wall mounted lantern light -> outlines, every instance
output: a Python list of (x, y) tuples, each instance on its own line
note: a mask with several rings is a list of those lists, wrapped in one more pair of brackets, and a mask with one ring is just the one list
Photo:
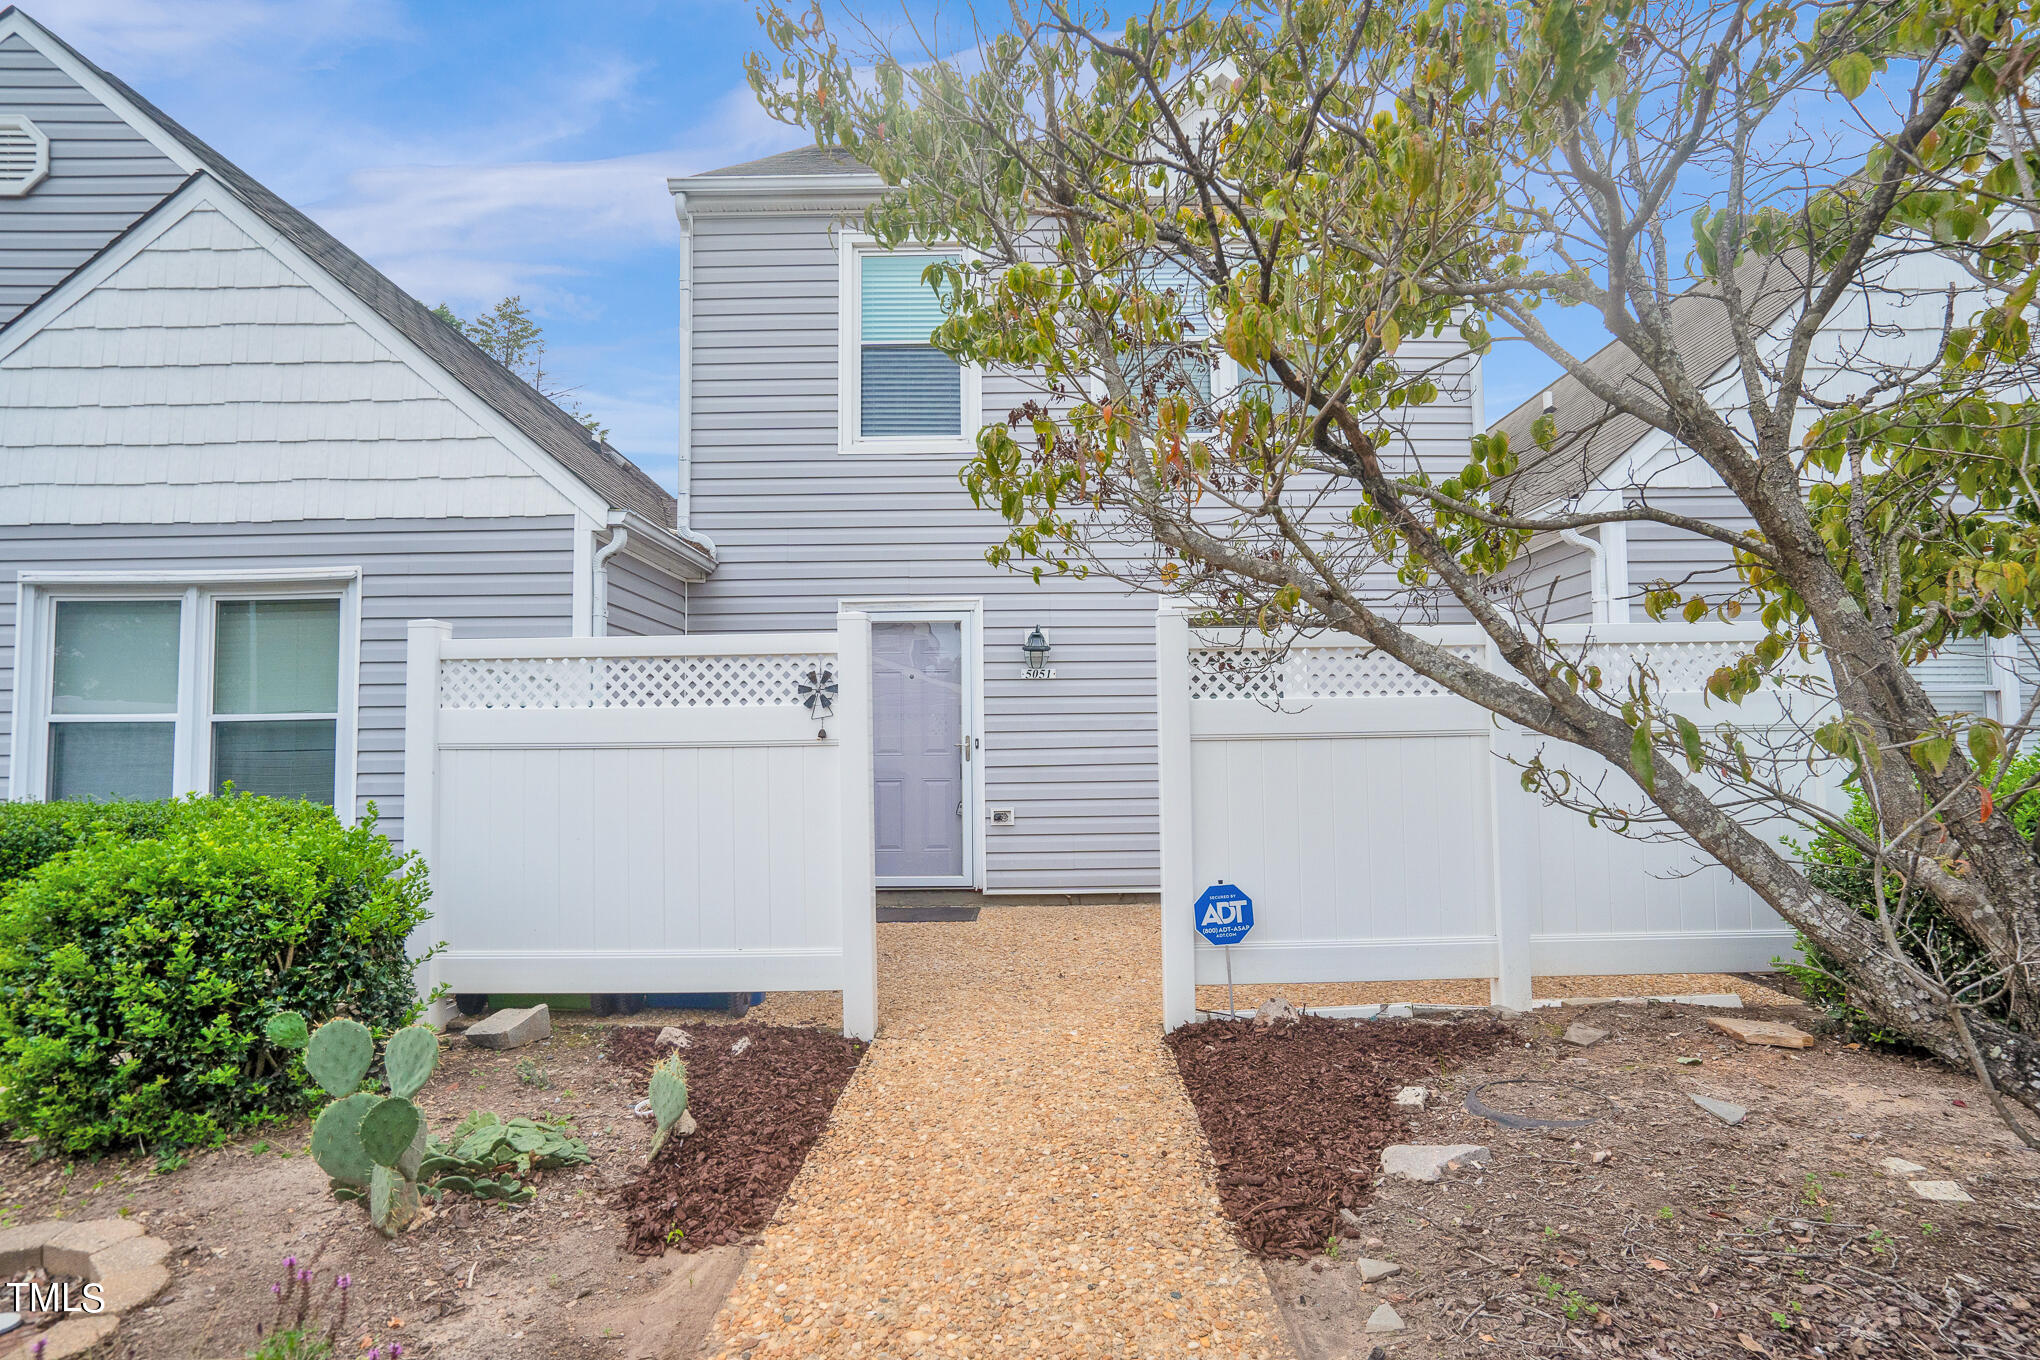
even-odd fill
[(1037, 624), (1023, 643), (1023, 650), (1026, 660), (1024, 675), (1028, 678), (1053, 678), (1054, 673), (1048, 666), (1048, 658), (1051, 648), (1041, 628)]

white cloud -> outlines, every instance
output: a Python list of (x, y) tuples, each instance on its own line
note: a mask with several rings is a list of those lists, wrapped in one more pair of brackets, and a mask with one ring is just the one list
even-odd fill
[(672, 149), (599, 159), (391, 165), (354, 170), (336, 195), (306, 208), (329, 229), (415, 294), (473, 305), (520, 292), (538, 310), (586, 316), (599, 313), (601, 303), (575, 289), (576, 278), (596, 262), (673, 244), (678, 226), (665, 180), (802, 144), (805, 133), (771, 121), (743, 87), (718, 98), (711, 114)]

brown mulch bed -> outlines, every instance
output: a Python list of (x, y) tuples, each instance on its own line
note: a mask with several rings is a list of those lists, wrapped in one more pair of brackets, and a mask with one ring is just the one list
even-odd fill
[[(660, 1255), (670, 1246), (687, 1253), (744, 1241), (768, 1222), (824, 1127), (866, 1048), (864, 1043), (817, 1029), (748, 1024), (688, 1027), (692, 1045), (680, 1052), (688, 1070), (688, 1106), (699, 1126), (687, 1139), (674, 1139), (618, 1194), (626, 1219), (627, 1248), (638, 1255)], [(670, 1051), (657, 1046), (658, 1027), (616, 1028), (607, 1042), (609, 1060), (636, 1071), (642, 1088), (652, 1065)]]
[[(1921, 1059), (1854, 1046), (1802, 1007), (1750, 1008), (1743, 1018), (1787, 1021), (1817, 1036), (1809, 1050), (1745, 1046), (1710, 1027), (1705, 1007), (1614, 1005), (1527, 1015), (1508, 1022), (1510, 1038), (1425, 1079), (1437, 1097), (1409, 1118), (1408, 1142), (1487, 1144), (1494, 1154), (1485, 1167), (1429, 1185), (1385, 1179), (1340, 1233), (1337, 1248), (1265, 1264), (1301, 1360), (1344, 1360), (1381, 1342), (1363, 1327), (1380, 1303), (1392, 1304), (1406, 1325), (1385, 1346), (1395, 1360), (1488, 1360), (1495, 1356), (1627, 1355), (1675, 1360), (1814, 1360), (1818, 1357), (2026, 1357), (2040, 1355), (2040, 1162), (2001, 1125), (1971, 1078)], [(1552, 1115), (1598, 1113), (1592, 1124), (1566, 1129), (1510, 1129), (1468, 1111), (1467, 1095), (1497, 1080), (1533, 1085), (1486, 1089), (1484, 1103), (1520, 1111), (1546, 1091)], [(1954, 1180), (1970, 1198), (1946, 1204), (1917, 1196), (1907, 1180)], [(1694, 1094), (1745, 1106), (1746, 1120), (1731, 1127), (1696, 1106)], [(1561, 1037), (1575, 1020), (1608, 1033), (1584, 1049)], [(1359, 1257), (1395, 1263), (1398, 1274), (1370, 1281)]]
[(1446, 1024), (1416, 1021), (1371, 1021), (1360, 1025), (1306, 1015), (1295, 1022), (1209, 1021), (1180, 1028), (1166, 1036), (1216, 1162), (1220, 1201), (1245, 1246), (1260, 1256), (1297, 1258), (1323, 1250), (1336, 1227), (1339, 1208), (1357, 1209), (1371, 1196), (1381, 1148), (1408, 1138), (1409, 1113), (1392, 1102), (1397, 1090), (1446, 1066), (1492, 1049), (1511, 1035), (1505, 1028), (1486, 1019)]

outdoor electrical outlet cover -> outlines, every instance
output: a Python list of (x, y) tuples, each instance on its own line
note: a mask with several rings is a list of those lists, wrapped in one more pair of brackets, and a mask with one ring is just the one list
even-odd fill
[(989, 818), (992, 825), (1013, 825), (1016, 820), (1014, 809), (1009, 807), (994, 807), (989, 810)]

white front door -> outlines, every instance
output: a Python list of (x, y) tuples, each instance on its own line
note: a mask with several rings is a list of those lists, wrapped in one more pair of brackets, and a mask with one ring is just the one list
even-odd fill
[(883, 886), (968, 886), (973, 882), (971, 840), (977, 753), (972, 728), (974, 666), (970, 652), (975, 641), (968, 617), (886, 617), (880, 613), (873, 618), (872, 657), (875, 871)]

